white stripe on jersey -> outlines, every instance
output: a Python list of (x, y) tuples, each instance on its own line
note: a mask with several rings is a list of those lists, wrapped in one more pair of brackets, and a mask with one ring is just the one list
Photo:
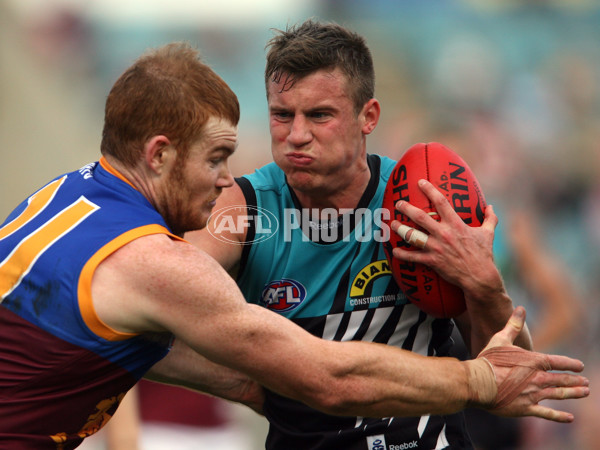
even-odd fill
[(429, 415), (423, 415), (425, 416), (421, 416), (417, 429), (419, 437), (420, 438), (422, 437), (425, 430), (430, 417)]
[(438, 440), (436, 444), (435, 450), (440, 449), (444, 449), (449, 447), (449, 443), (448, 441), (445, 433), (446, 429), (446, 425), (445, 424), (441, 431), (439, 437), (438, 435)]
[[(332, 314), (327, 315), (322, 338), (328, 340), (333, 340), (337, 333), (345, 314), (350, 314), (347, 328), (341, 340), (346, 341), (352, 340), (363, 323), (369, 310), (357, 310), (351, 312)], [(419, 321), (419, 309), (413, 305), (405, 305), (402, 314), (390, 339), (386, 344), (398, 347), (402, 347), (411, 330)], [(372, 342), (383, 327), (390, 316), (394, 311), (396, 307), (391, 306), (389, 307), (380, 307), (375, 310), (365, 335), (359, 340)], [(431, 323), (434, 319), (428, 316), (419, 326), (411, 351), (427, 356), (429, 342), (432, 337)]]

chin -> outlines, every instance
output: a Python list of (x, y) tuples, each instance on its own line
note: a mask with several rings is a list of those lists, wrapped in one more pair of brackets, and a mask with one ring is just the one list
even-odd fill
[(309, 174), (303, 173), (297, 173), (290, 176), (288, 176), (287, 180), (289, 185), (294, 189), (303, 192), (309, 192), (314, 191), (319, 188), (315, 183), (314, 177)]
[(208, 221), (210, 217), (210, 212), (209, 214), (199, 217), (198, 220), (195, 221), (195, 229), (202, 229), (206, 227), (208, 223)]
[(208, 222), (209, 221), (205, 220), (203, 221), (199, 224), (198, 225), (195, 229), (198, 230), (206, 228)]
[(169, 225), (172, 233), (178, 236), (182, 237), (185, 233), (205, 228), (208, 222), (208, 216), (203, 216), (201, 217), (190, 217), (186, 220), (178, 220), (176, 226)]

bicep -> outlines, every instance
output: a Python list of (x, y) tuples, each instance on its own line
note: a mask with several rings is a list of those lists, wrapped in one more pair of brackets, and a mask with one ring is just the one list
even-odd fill
[(263, 308), (254, 307), (246, 302), (236, 283), (211, 256), (186, 242), (172, 241), (163, 236), (150, 236), (133, 241), (117, 253), (125, 252), (112, 262), (111, 272), (103, 273), (104, 285), (108, 284), (112, 276), (117, 277), (118, 283), (107, 287), (103, 299), (111, 305), (103, 318), (113, 326), (127, 332), (169, 331), (195, 351), (214, 362), (236, 369), (258, 373), (254, 366), (257, 359), (262, 361), (262, 365), (275, 369), (277, 359), (272, 357), (274, 351), (284, 356), (286, 345), (289, 351), (298, 351), (297, 342), (313, 342), (309, 334), (282, 317)]
[(157, 234), (142, 237), (128, 243), (104, 259), (94, 272), (92, 283), (93, 304), (99, 319), (109, 327), (121, 333), (135, 333), (185, 330), (194, 323), (210, 329), (212, 319), (226, 316), (229, 311), (233, 311), (245, 302), (234, 281), (214, 258), (185, 241), (173, 241), (167, 235)]

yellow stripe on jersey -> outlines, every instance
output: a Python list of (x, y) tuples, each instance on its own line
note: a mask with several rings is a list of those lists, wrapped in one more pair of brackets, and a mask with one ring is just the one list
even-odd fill
[(50, 202), (59, 188), (67, 177), (65, 176), (50, 183), (33, 195), (28, 200), (28, 205), (18, 217), (0, 229), (0, 241), (27, 223), (41, 212)]
[[(88, 216), (99, 208), (82, 196), (75, 202), (68, 206), (30, 234), (24, 237), (8, 256), (0, 264), (0, 303), (19, 285), (24, 276), (28, 274), (34, 264), (39, 258), (51, 245), (76, 226)], [(47, 203), (51, 198), (51, 196), (42, 195), (45, 200), (43, 204), (34, 200), (29, 203), (39, 210), (32, 209), (25, 215), (21, 215), (14, 223), (18, 221), (21, 226), (38, 213)]]

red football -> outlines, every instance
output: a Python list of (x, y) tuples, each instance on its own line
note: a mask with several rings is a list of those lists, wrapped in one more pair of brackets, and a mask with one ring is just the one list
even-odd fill
[[(383, 208), (387, 208), (391, 213), (387, 226), (393, 220), (397, 220), (404, 224), (424, 231), (406, 216), (398, 212), (394, 206), (399, 200), (405, 200), (427, 212), (436, 213), (430, 202), (417, 185), (418, 179), (427, 179), (445, 195), (454, 209), (464, 222), (471, 226), (480, 226), (483, 221), (486, 203), (478, 182), (471, 170), (462, 158), (449, 148), (434, 142), (417, 144), (408, 149), (397, 163), (387, 183), (383, 201)], [(418, 250), (405, 242), (396, 233), (391, 232), (390, 241), (384, 243), (385, 253), (392, 269), (393, 276), (408, 299), (428, 314), (440, 318), (452, 318), (464, 312), (466, 306), (462, 290), (441, 277), (432, 269), (422, 264), (417, 264), (400, 261), (392, 256), (392, 248), (400, 247), (410, 250)]]

